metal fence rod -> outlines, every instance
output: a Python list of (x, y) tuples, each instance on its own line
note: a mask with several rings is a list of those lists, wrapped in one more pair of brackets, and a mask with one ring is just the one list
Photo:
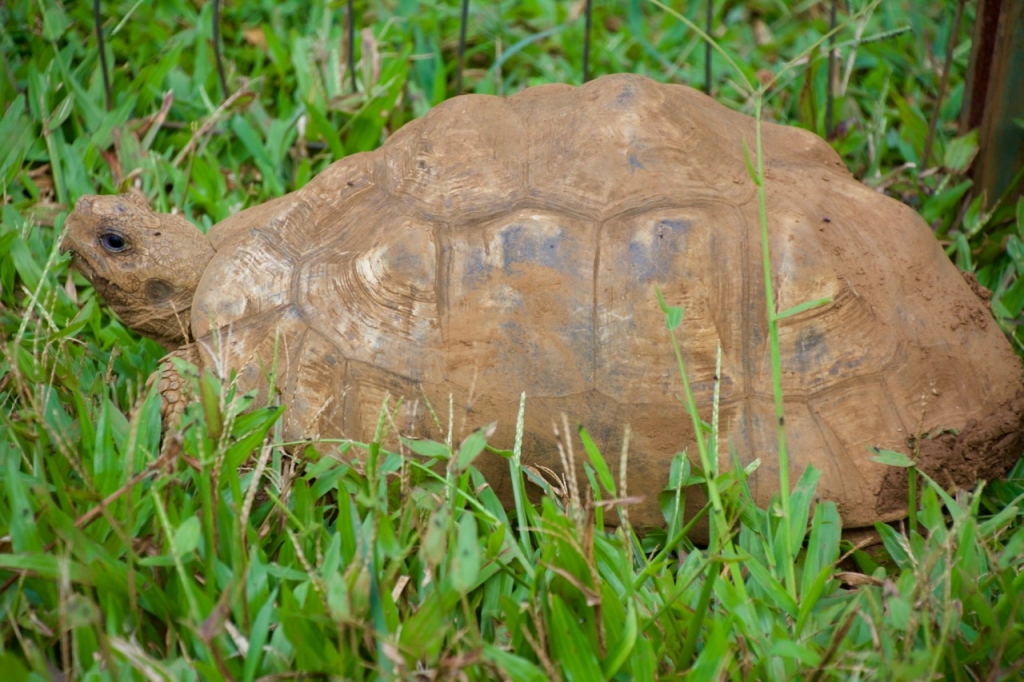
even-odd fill
[(838, 0), (832, 0), (830, 11), (830, 20), (829, 31), (832, 33), (829, 39), (828, 67), (827, 78), (827, 93), (825, 119), (825, 140), (831, 140), (833, 133), (833, 111), (834, 101), (833, 85), (835, 62), (835, 49), (836, 37), (834, 31), (836, 26), (837, 16), (837, 8)]
[(592, 22), (592, 0), (586, 0), (585, 11), (585, 30), (583, 52), (583, 76), (582, 80), (584, 84), (590, 80), (590, 71), (589, 66)]
[(102, 19), (100, 9), (100, 0), (94, 0), (93, 7), (95, 28), (98, 44), (100, 63), (106, 98), (106, 106), (107, 110), (111, 110), (113, 106), (112, 90), (109, 78), (105, 52), (105, 44), (102, 27)]
[(710, 95), (712, 74), (711, 64), (712, 48), (710, 41), (712, 28), (713, 12), (713, 0), (707, 0), (706, 9), (706, 13), (705, 34), (709, 37), (705, 42), (705, 83), (704, 90), (705, 94)]
[(938, 119), (940, 112), (943, 98), (948, 85), (948, 81), (955, 47), (958, 41), (959, 28), (962, 18), (965, 4), (965, 0), (959, 0), (948, 41), (940, 82), (929, 124), (920, 165), (919, 172), (926, 170), (930, 164)]
[(222, 96), (225, 101), (229, 97), (228, 87), (222, 61), (220, 42), (220, 0), (213, 0), (212, 31), (212, 35), (215, 59), (219, 79), (222, 90)]
[(462, 94), (463, 86), (463, 75), (468, 17), (469, 0), (462, 0), (460, 28), (458, 51), (458, 59), (456, 79), (456, 95)]
[(353, 0), (347, 0), (347, 10), (346, 14), (348, 51), (348, 55), (347, 59), (352, 91), (357, 92), (355, 64), (355, 50), (354, 11)]

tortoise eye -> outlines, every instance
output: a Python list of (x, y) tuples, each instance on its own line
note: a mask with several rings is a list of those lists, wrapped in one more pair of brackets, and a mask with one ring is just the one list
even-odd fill
[(119, 234), (112, 232), (107, 232), (100, 235), (99, 240), (102, 246), (107, 250), (111, 252), (123, 252), (127, 247), (127, 240)]

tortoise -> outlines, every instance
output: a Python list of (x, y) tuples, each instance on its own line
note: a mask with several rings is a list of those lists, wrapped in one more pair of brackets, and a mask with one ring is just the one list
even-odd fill
[[(608, 460), (618, 460), (625, 425), (630, 424), (628, 492), (646, 497), (629, 511), (637, 525), (663, 524), (657, 498), (677, 451), (696, 459), (692, 422), (680, 402), (681, 379), (655, 290), (686, 311), (679, 342), (703, 418), (710, 419), (719, 345), (721, 350), (719, 459), (722, 467), (762, 459), (749, 484), (755, 501), (765, 505), (778, 487), (776, 427), (756, 187), (745, 169), (744, 146), (754, 149), (755, 122), (694, 90), (633, 75), (613, 75), (577, 87), (555, 84), (531, 87), (507, 98), (478, 95), (455, 96), (397, 131), (378, 150), (341, 158), (297, 191), (232, 215), (203, 233), (181, 216), (156, 214), (133, 195), (82, 197), (67, 219), (64, 243), (78, 268), (127, 325), (171, 348), (196, 349), (199, 362), (267, 399), (266, 369), (276, 363), (286, 439), (372, 438), (384, 397), (405, 398), (394, 428), (411, 436), (440, 438), (427, 402), (443, 414), (450, 398), (459, 406), (454, 435), (496, 420), (495, 443), (512, 444), (521, 392), (526, 391), (523, 462), (561, 470), (551, 423), (562, 415), (586, 427)], [(846, 529), (898, 518), (906, 513), (905, 472), (872, 461), (868, 445), (916, 454), (921, 468), (946, 486), (961, 486), (1001, 475), (1024, 450), (1021, 364), (981, 298), (951, 263), (922, 219), (912, 209), (857, 182), (827, 143), (809, 131), (766, 123), (762, 130), (775, 312), (825, 297), (831, 302), (785, 317), (778, 325), (792, 481), (810, 464), (822, 471), (818, 496), (835, 501)], [(507, 462), (486, 454), (476, 463), (504, 502), (511, 499)], [(170, 401), (180, 389), (162, 382)], [(691, 514), (703, 501), (687, 496)]]

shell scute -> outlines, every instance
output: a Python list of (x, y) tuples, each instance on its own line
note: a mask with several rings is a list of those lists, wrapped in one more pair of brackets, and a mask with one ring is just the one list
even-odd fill
[(435, 225), (392, 211), (379, 211), (347, 231), (348, 239), (340, 239), (303, 261), (297, 284), (297, 304), (315, 324), (316, 329), (335, 345), (346, 359), (369, 363), (415, 378), (441, 371), (439, 363), (428, 359), (439, 357), (440, 335), (436, 294), (436, 252)]
[(291, 288), (294, 271), (299, 259), (272, 230), (252, 230), (232, 248), (219, 250), (201, 280), (193, 303), (192, 317), (194, 334), (197, 338), (207, 335), (214, 329), (247, 320), (264, 312), (276, 309), (291, 302), (292, 293)]

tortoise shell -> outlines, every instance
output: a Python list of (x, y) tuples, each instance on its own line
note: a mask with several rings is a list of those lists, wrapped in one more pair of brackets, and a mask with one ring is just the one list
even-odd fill
[[(275, 365), (288, 438), (372, 438), (385, 395), (405, 399), (394, 426), (405, 435), (444, 437), (450, 396), (455, 402), (455, 437), (497, 420), (496, 446), (511, 447), (521, 391), (526, 393), (524, 462), (561, 470), (552, 424), (563, 414), (586, 427), (610, 462), (617, 462), (624, 428), (629, 423), (628, 493), (647, 497), (629, 513), (640, 524), (662, 523), (657, 500), (675, 453), (684, 450), (697, 462), (692, 423), (680, 401), (681, 380), (655, 290), (686, 313), (678, 335), (697, 404), (710, 422), (717, 352), (721, 345), (719, 458), (721, 467), (761, 458), (750, 484), (755, 500), (764, 505), (778, 487), (778, 461), (757, 193), (744, 162), (744, 147), (755, 149), (755, 122), (688, 88), (621, 74), (576, 87), (547, 84), (504, 98), (469, 94), (447, 101), (391, 136), (379, 150), (341, 159), (296, 192), (232, 216), (209, 232), (216, 254), (203, 276), (193, 303), (193, 330), (208, 366), (237, 370), (241, 387), (266, 390), (266, 370)], [(905, 472), (870, 461), (869, 445), (916, 454), (923, 469), (951, 486), (1002, 473), (1021, 452), (1021, 365), (985, 305), (960, 275), (916, 212), (856, 181), (827, 143), (804, 130), (764, 123), (763, 140), (775, 312), (826, 296), (832, 302), (782, 319), (779, 332), (792, 481), (810, 464), (823, 471), (818, 496), (836, 501), (846, 528), (905, 514)], [(511, 495), (506, 461), (486, 454), (477, 463), (502, 498)], [(443, 417), (440, 431), (427, 404)]]

